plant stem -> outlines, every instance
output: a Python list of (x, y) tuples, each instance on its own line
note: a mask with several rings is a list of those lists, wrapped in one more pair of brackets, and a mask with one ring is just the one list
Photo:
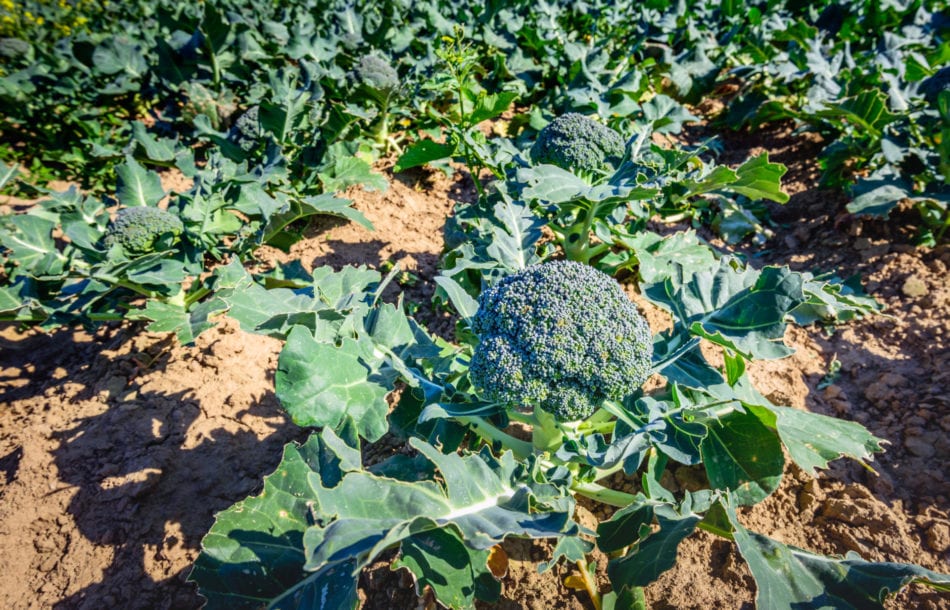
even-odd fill
[(585, 557), (575, 562), (578, 568), (586, 590), (590, 597), (595, 610), (602, 610), (602, 600), (596, 583), (591, 577), (589, 570), (589, 565)]
[(605, 487), (596, 483), (590, 483), (576, 482), (571, 485), (571, 490), (576, 493), (583, 496), (614, 507), (622, 508), (627, 506), (637, 500), (637, 497), (629, 493), (611, 489)]
[(456, 421), (469, 426), (474, 433), (484, 440), (490, 443), (498, 442), (503, 448), (511, 451), (520, 459), (525, 459), (533, 453), (533, 448), (531, 443), (515, 438), (501, 430), (497, 427), (480, 417), (455, 417)]

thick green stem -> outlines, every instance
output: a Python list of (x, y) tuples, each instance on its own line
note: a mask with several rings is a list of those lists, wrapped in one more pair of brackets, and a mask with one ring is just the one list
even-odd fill
[(490, 443), (499, 443), (503, 448), (511, 451), (520, 459), (525, 459), (533, 453), (533, 449), (532, 444), (514, 437), (504, 432), (492, 424), (479, 417), (455, 417), (456, 421), (469, 426), (474, 433), (484, 440)]
[(637, 497), (629, 493), (611, 489), (605, 487), (596, 483), (575, 482), (571, 487), (572, 491), (583, 496), (611, 506), (622, 508), (627, 506), (637, 500)]
[(561, 427), (552, 415), (535, 405), (534, 413), (534, 417), (537, 423), (532, 427), (532, 444), (535, 451), (542, 453), (546, 452), (551, 453), (555, 451), (562, 445), (563, 433)]

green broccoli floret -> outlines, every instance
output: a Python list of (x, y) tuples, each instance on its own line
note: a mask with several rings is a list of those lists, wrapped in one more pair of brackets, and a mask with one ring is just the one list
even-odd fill
[(617, 166), (625, 155), (625, 142), (621, 135), (612, 129), (586, 116), (576, 113), (567, 113), (555, 119), (541, 130), (536, 141), (531, 149), (531, 157), (535, 162), (555, 165), (564, 169), (584, 174), (605, 172)]
[(470, 378), (475, 387), (490, 400), (524, 406), (537, 405), (563, 423), (587, 418), (607, 399), (620, 400), (643, 384), (651, 369), (652, 337), (646, 322), (615, 280), (585, 264), (568, 261), (556, 261), (534, 265), (507, 277), (482, 293), (472, 327), (480, 339), (470, 365)]
[(245, 152), (249, 152), (256, 148), (259, 144), (263, 135), (263, 131), (260, 124), (259, 117), (259, 106), (252, 106), (237, 118), (230, 131), (229, 138)]
[(115, 219), (110, 224), (103, 243), (108, 249), (117, 244), (130, 254), (136, 255), (149, 253), (175, 244), (185, 227), (179, 217), (167, 211), (153, 207), (139, 206), (119, 209)]
[(381, 105), (388, 103), (389, 98), (397, 92), (401, 84), (398, 73), (389, 61), (377, 55), (363, 55), (353, 71), (352, 78), (356, 85), (361, 87), (375, 99)]

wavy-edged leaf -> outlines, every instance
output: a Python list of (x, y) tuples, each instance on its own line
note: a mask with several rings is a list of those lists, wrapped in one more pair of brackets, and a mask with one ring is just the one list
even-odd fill
[(742, 505), (750, 505), (760, 502), (777, 489), (780, 483), (784, 467), (784, 457), (778, 437), (752, 413), (732, 412), (709, 425), (708, 434), (701, 446), (703, 461), (712, 488), (731, 491)]
[(128, 156), (125, 162), (116, 168), (117, 181), (116, 196), (120, 204), (127, 207), (140, 206), (155, 206), (165, 195), (160, 178), (157, 174), (146, 169), (136, 162), (132, 157)]
[(371, 441), (378, 440), (388, 430), (386, 396), (391, 389), (370, 379), (371, 370), (361, 359), (359, 346), (354, 339), (345, 339), (338, 345), (320, 342), (304, 327), (295, 326), (290, 330), (278, 361), (278, 367), (275, 377), (276, 395), (295, 423), (301, 426), (328, 427), (338, 432), (345, 426), (353, 424), (361, 437)]
[(735, 504), (726, 501), (724, 507), (734, 530), (733, 538), (749, 566), (757, 585), (756, 606), (773, 610), (795, 610), (802, 608), (829, 610), (858, 610), (884, 608), (884, 599), (909, 584), (917, 582), (945, 591), (950, 591), (950, 575), (940, 574), (912, 564), (867, 562), (852, 552), (843, 558), (822, 556), (782, 543), (746, 529), (737, 518)]

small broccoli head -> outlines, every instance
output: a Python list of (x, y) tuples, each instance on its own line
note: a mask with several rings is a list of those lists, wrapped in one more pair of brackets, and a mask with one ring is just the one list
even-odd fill
[(389, 61), (377, 55), (363, 55), (351, 74), (354, 84), (361, 87), (379, 102), (385, 101), (397, 92), (401, 85), (398, 73)]
[(561, 168), (582, 173), (591, 173), (608, 171), (619, 164), (625, 154), (625, 143), (623, 138), (614, 130), (586, 116), (576, 113), (567, 113), (555, 119), (541, 130), (535, 143), (531, 149), (531, 157), (535, 162), (555, 165)]
[(586, 418), (606, 399), (619, 400), (641, 386), (649, 374), (652, 354), (652, 337), (646, 322), (615, 280), (585, 264), (568, 261), (555, 261), (532, 266), (507, 277), (481, 294), (472, 326), (481, 339), (470, 364), (470, 377), (476, 388), (491, 400), (524, 406), (537, 405), (560, 421), (574, 421)]
[(260, 123), (259, 114), (259, 106), (254, 105), (248, 109), (238, 117), (233, 126), (228, 137), (245, 152), (250, 152), (258, 146), (263, 136), (263, 130)]
[(129, 254), (137, 255), (149, 253), (174, 244), (184, 230), (183, 222), (176, 215), (158, 208), (141, 206), (120, 209), (109, 227), (103, 243), (108, 249), (117, 244)]

